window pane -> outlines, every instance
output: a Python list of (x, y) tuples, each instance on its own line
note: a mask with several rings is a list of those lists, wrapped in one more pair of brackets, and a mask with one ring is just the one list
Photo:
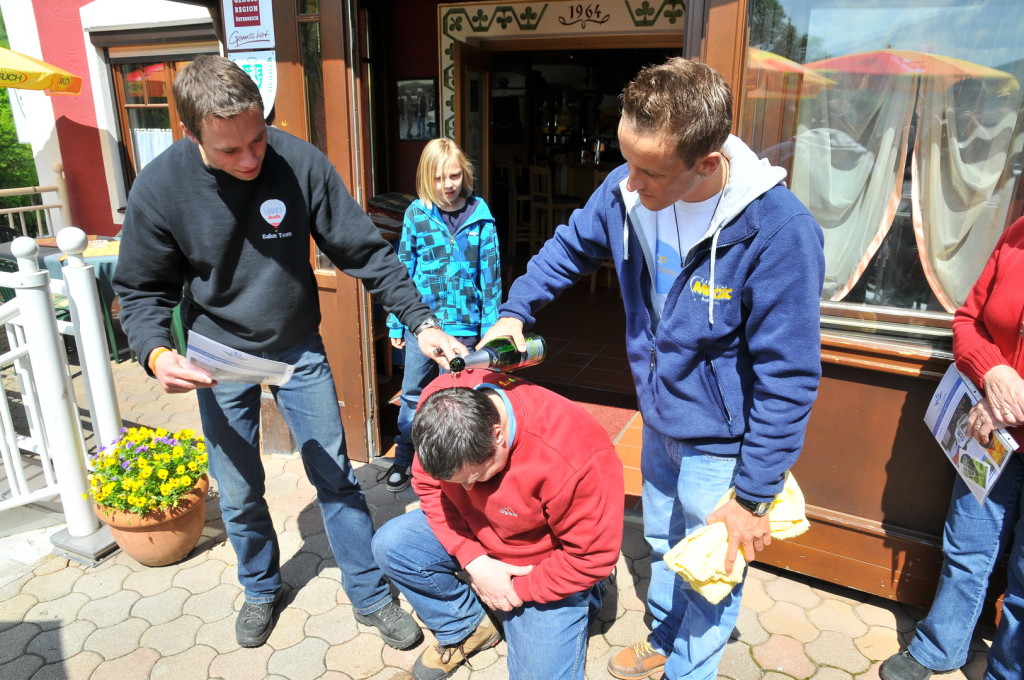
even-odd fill
[(140, 170), (150, 161), (169, 146), (173, 141), (168, 108), (150, 108), (142, 109), (134, 108), (128, 110), (128, 115), (136, 172)]
[(306, 90), (305, 94), (306, 102), (308, 133), (308, 141), (326, 153), (327, 147), (322, 68), (322, 58), (319, 23), (300, 23), (301, 54)]
[(747, 71), (741, 94), (740, 134), (757, 152), (789, 170), (788, 184), (815, 215), (825, 232), (827, 269), (823, 300), (848, 304), (950, 312), (962, 303), (1000, 234), (1021, 210), (1020, 178), (1024, 137), (1020, 122), (1024, 75), (1024, 4), (1014, 0), (753, 0)]
[(121, 65), (126, 103), (131, 104), (166, 104), (168, 100), (169, 86), (164, 63), (134, 63)]
[(121, 71), (126, 101), (129, 104), (145, 104), (145, 90), (143, 68), (143, 64), (122, 64)]

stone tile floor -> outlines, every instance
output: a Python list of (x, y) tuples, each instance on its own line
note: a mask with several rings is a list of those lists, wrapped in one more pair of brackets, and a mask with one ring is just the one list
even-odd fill
[[(26, 550), (46, 550), (37, 533), (20, 544), (3, 543), (3, 552), (22, 554), (21, 563), (0, 553), (0, 678), (7, 680), (115, 680), (172, 679), (400, 680), (410, 678), (409, 670), (422, 647), (401, 653), (386, 646), (371, 628), (357, 624), (342, 591), (312, 490), (296, 455), (264, 456), (271, 509), (281, 539), (283, 574), (290, 591), (268, 644), (258, 649), (241, 649), (234, 642), (233, 625), (242, 597), (235, 573), (236, 561), (220, 522), (214, 487), (207, 508), (207, 524), (199, 547), (183, 562), (162, 568), (142, 567), (121, 552), (92, 569), (45, 553), (26, 564)], [(921, 612), (882, 599), (756, 564), (749, 572), (738, 626), (719, 668), (719, 677), (737, 680), (818, 680), (875, 679), (880, 662), (905, 645)], [(647, 633), (643, 600), (650, 573), (639, 517), (627, 514), (623, 549), (616, 580), (590, 638), (586, 676), (591, 680), (607, 678), (606, 661), (615, 653)], [(193, 395), (166, 395), (132, 363), (114, 367), (124, 421), (168, 428), (198, 427)], [(376, 479), (385, 462), (357, 466), (376, 525), (415, 506), (412, 490), (391, 494)], [(504, 643), (472, 658), (473, 668), (462, 667), (453, 680), (487, 680), (507, 677)], [(940, 678), (981, 680), (990, 634), (977, 635), (968, 666)]]

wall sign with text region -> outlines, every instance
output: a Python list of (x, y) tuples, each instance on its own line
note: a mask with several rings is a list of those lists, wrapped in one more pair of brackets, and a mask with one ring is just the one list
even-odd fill
[(277, 87), (277, 76), (276, 55), (275, 51), (254, 51), (252, 52), (237, 52), (229, 53), (229, 58), (250, 75), (258, 86), (263, 102), (263, 109), (264, 117), (268, 118), (275, 102)]
[(222, 0), (225, 29), (225, 43), (228, 51), (263, 49), (273, 49), (275, 45), (272, 0)]

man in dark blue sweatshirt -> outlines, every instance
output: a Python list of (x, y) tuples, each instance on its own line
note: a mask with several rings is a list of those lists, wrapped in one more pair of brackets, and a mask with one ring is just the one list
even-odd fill
[(350, 195), (329, 160), (311, 145), (265, 124), (259, 90), (248, 75), (227, 58), (203, 54), (181, 72), (172, 85), (185, 137), (144, 167), (130, 193), (114, 285), (122, 304), (121, 320), (135, 356), (169, 393), (196, 390), (212, 475), (218, 483), (223, 520), (238, 560), (238, 576), (246, 597), (236, 623), (236, 639), (242, 647), (260, 646), (268, 639), (283, 591), (278, 540), (264, 495), (264, 473), (259, 451), (260, 385), (236, 383), (217, 384), (171, 349), (171, 311), (180, 302), (184, 326), (237, 350), (294, 365), (294, 374), (284, 386), (270, 388), (300, 450), (307, 475), (317, 492), (327, 534), (342, 575), (342, 585), (361, 623), (376, 626), (388, 644), (402, 649), (417, 645), (423, 635), (412, 617), (399, 607), (371, 554), (372, 521), (346, 451), (333, 380), (319, 332), (318, 290), (309, 260), (310, 237), (341, 271), (362, 280), (383, 306), (417, 334), (420, 348), (441, 364), (466, 348), (441, 330), (394, 253)]
[[(647, 602), (653, 618), (652, 634), (611, 658), (608, 671), (617, 678), (712, 680), (740, 610), (741, 587), (713, 605), (667, 568), (662, 558), (685, 535), (709, 522), (724, 521), (730, 542), (724, 570), (731, 572), (740, 546), (749, 561), (770, 542), (769, 507), (798, 456), (820, 377), (819, 301), (824, 275), (823, 235), (811, 214), (782, 183), (786, 172), (759, 159), (742, 141), (731, 135), (732, 92), (719, 74), (705, 65), (675, 57), (664, 64), (646, 68), (624, 89), (618, 137), (626, 164), (615, 171), (528, 264), (527, 273), (513, 284), (498, 321), (480, 342), (510, 334), (523, 348), (522, 329), (534, 325), (536, 311), (609, 257), (617, 268), (627, 320), (627, 350), (644, 422), (642, 457), (644, 529), (651, 548), (652, 573)], [(736, 498), (715, 507), (732, 486)]]

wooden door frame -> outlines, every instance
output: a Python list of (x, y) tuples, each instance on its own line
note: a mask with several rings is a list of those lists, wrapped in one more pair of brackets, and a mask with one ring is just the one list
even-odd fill
[[(339, 400), (339, 411), (345, 433), (348, 455), (353, 460), (365, 462), (378, 452), (377, 417), (374, 401), (375, 378), (369, 296), (359, 281), (332, 268), (318, 268), (316, 248), (310, 241), (310, 260), (317, 284), (322, 321), (320, 328)], [(352, 95), (361, 85), (358, 74), (349, 68), (353, 53), (350, 27), (356, 12), (354, 0), (321, 0), (319, 17), (324, 87), (324, 111), (328, 129), (326, 154), (353, 195), (365, 207), (359, 180), (362, 176), (356, 145), (367, 142), (365, 126), (358, 126)], [(300, 56), (297, 15), (294, 3), (274, 2), (274, 13), (279, 82), (273, 122), (286, 131), (303, 139), (308, 139), (304, 85)]]

